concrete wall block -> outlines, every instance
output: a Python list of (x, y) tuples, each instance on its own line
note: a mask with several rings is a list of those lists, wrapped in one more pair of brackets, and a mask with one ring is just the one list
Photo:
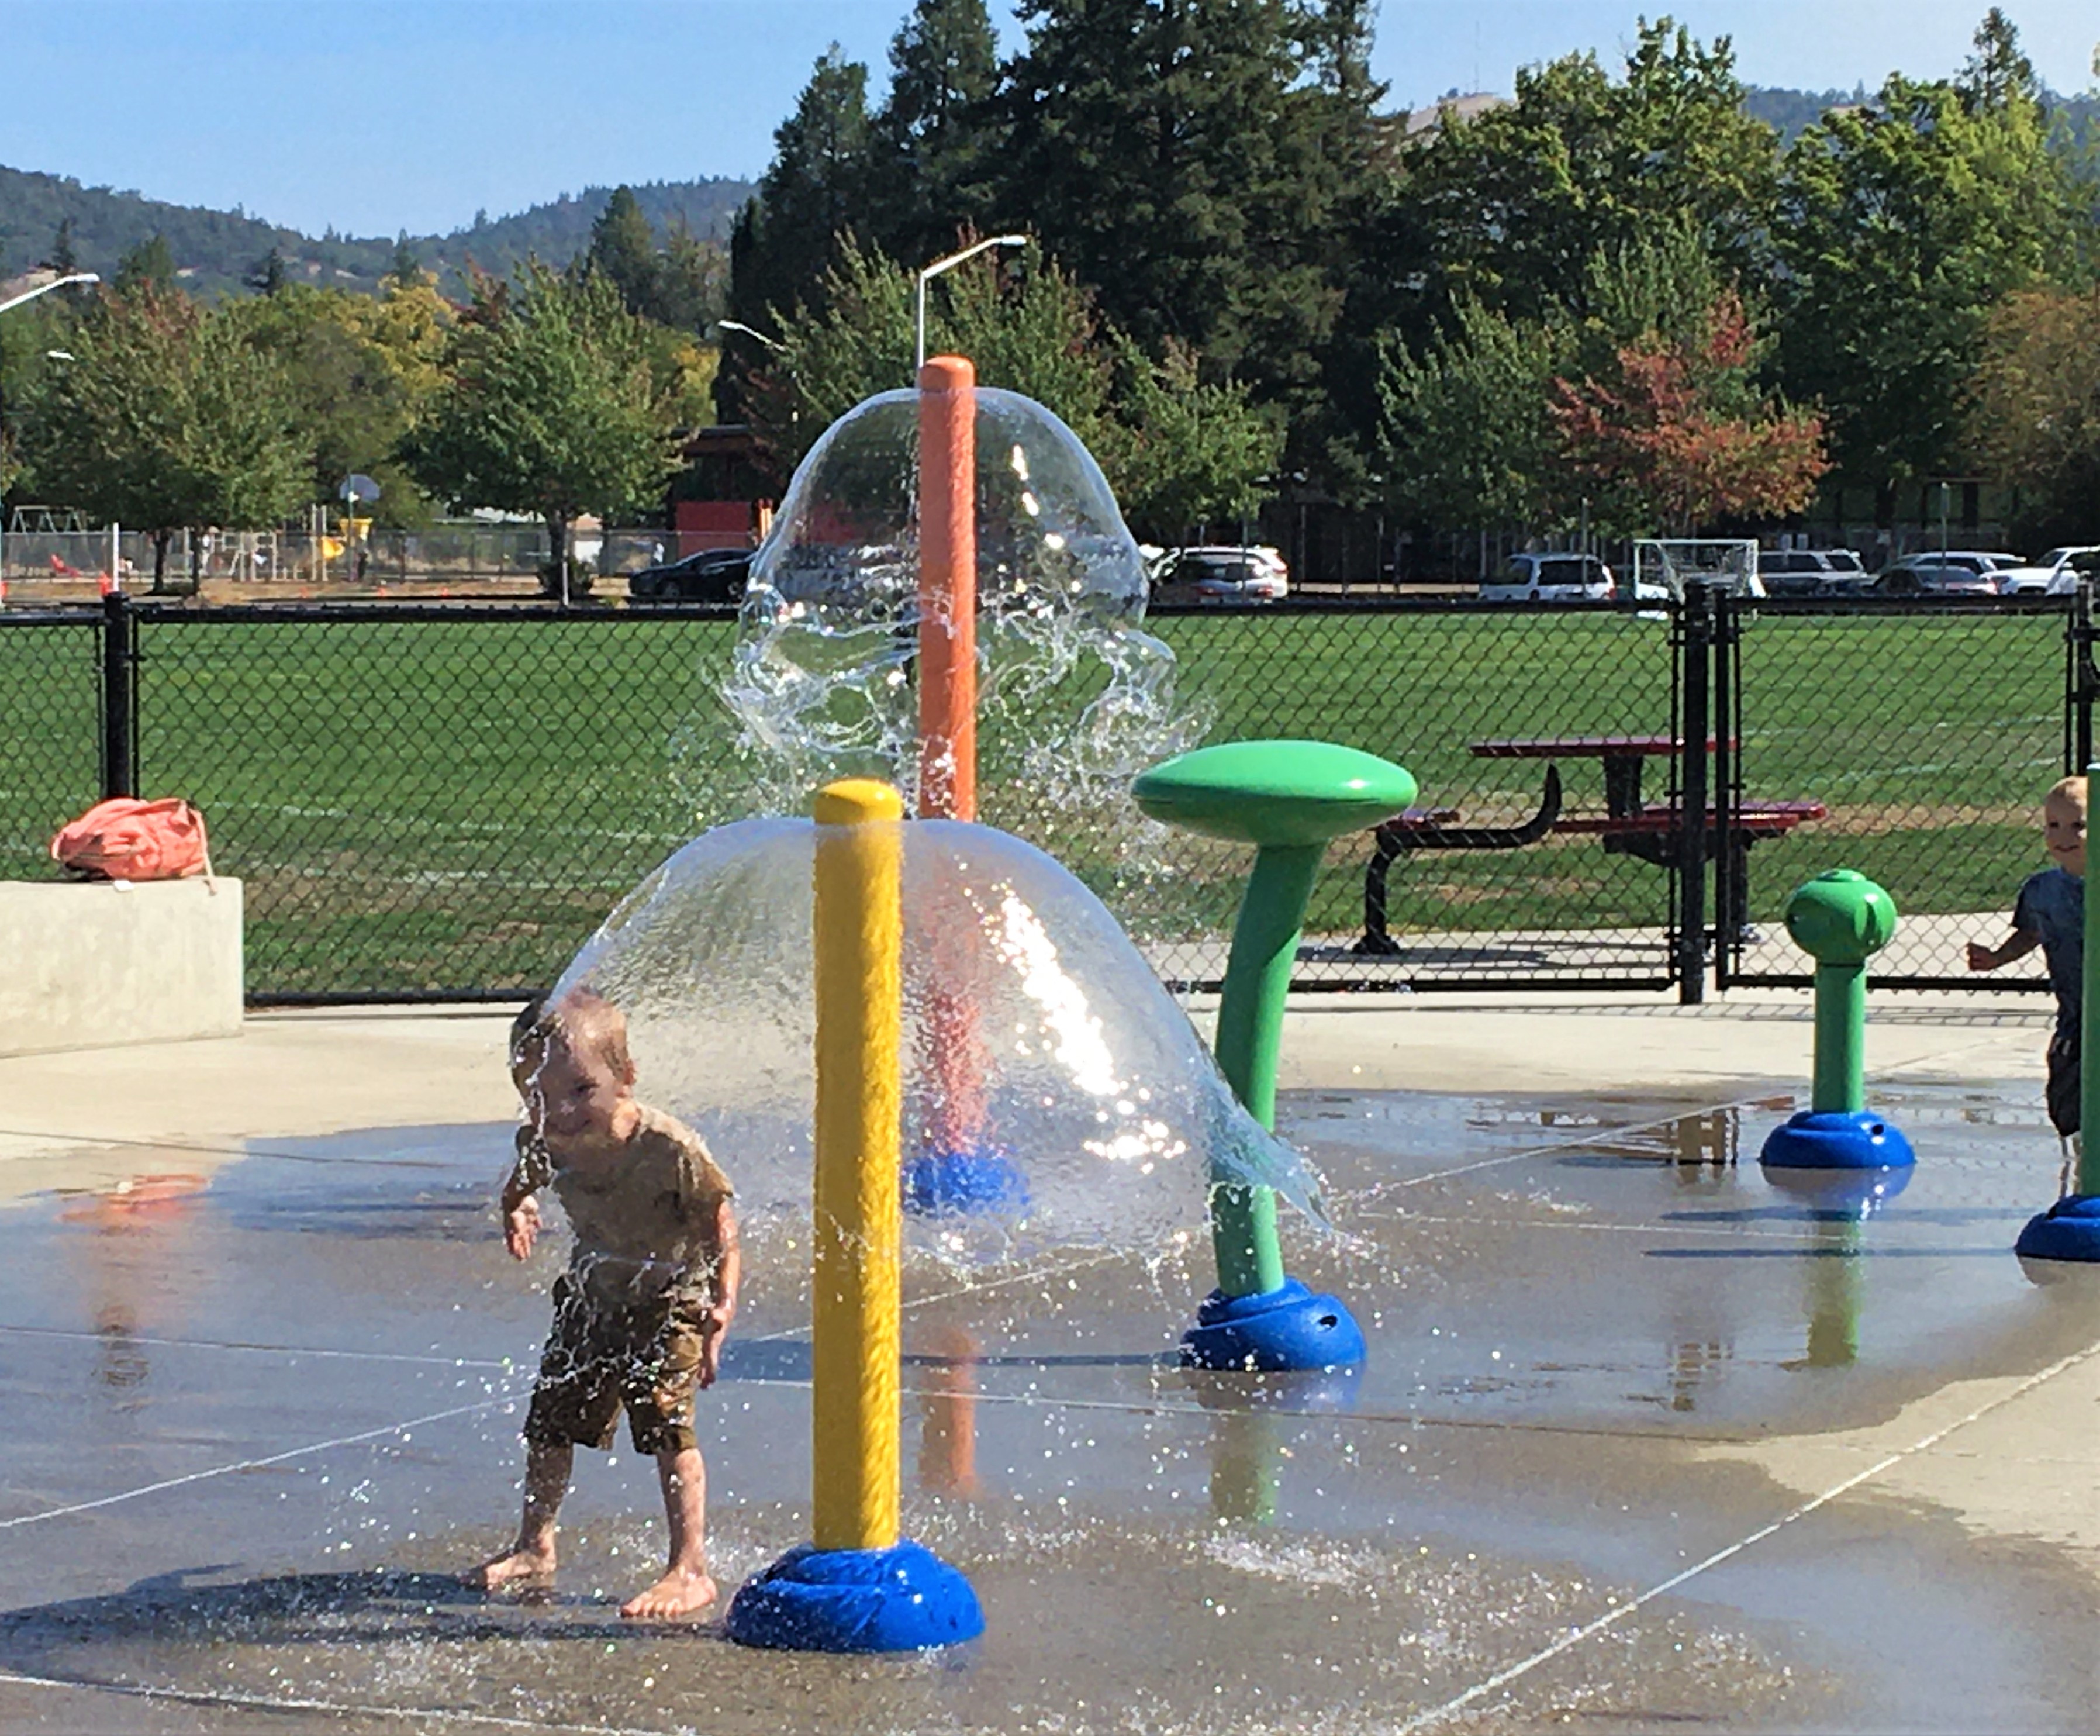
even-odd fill
[(243, 887), (239, 881), (219, 877), (135, 884), (0, 882), (0, 1056), (240, 1035), (243, 1011)]

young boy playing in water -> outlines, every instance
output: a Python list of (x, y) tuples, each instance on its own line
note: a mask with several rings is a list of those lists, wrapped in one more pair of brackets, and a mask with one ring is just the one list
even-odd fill
[(2042, 948), (2058, 1012), (2048, 1049), (2045, 1101), (2049, 1117), (2064, 1144), (2064, 1186), (2068, 1186), (2071, 1137), (2079, 1133), (2080, 1116), (2084, 912), (2088, 788), (2084, 777), (2067, 777), (2052, 787), (2044, 802), (2045, 849), (2053, 865), (2029, 877), (2018, 892), (2010, 937), (1996, 949), (1973, 941), (1968, 946), (1968, 965), (1972, 971), (1992, 971)]
[(536, 1193), (551, 1185), (575, 1233), (569, 1268), (554, 1286), (554, 1317), (523, 1432), (527, 1446), (523, 1519), (515, 1545), (465, 1576), (484, 1590), (549, 1581), (556, 1568), (556, 1515), (570, 1481), (575, 1445), (609, 1448), (624, 1406), (635, 1451), (655, 1457), (670, 1531), (669, 1565), (660, 1579), (621, 1606), (623, 1616), (651, 1620), (693, 1617), (717, 1597), (704, 1554), (705, 1473), (693, 1425), (695, 1391), (716, 1380), (723, 1336), (735, 1312), (741, 1266), (730, 1185), (699, 1136), (670, 1115), (638, 1102), (624, 1015), (601, 996), (579, 991), (550, 1008), (527, 1007), (512, 1031), (512, 1074), (527, 1112), (517, 1137), (518, 1158), (501, 1199), (506, 1248), (521, 1261), (530, 1254), (541, 1224)]

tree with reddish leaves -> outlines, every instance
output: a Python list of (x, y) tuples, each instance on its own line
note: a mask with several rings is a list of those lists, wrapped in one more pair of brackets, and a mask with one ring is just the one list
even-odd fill
[(1652, 332), (1614, 347), (1608, 362), (1577, 381), (1556, 375), (1549, 409), (1562, 466), (1573, 477), (1596, 488), (1599, 521), (1625, 532), (1690, 535), (1720, 520), (1781, 517), (1803, 510), (1813, 498), (1817, 481), (1828, 470), (1822, 417), (1760, 397), (1752, 378), (1758, 344), (1741, 298), (1731, 289), (1718, 296), (1707, 311), (1703, 331), (1688, 339)]

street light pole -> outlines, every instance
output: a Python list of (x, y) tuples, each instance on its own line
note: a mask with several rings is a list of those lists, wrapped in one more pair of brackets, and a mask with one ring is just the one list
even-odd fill
[(1024, 235), (1012, 234), (991, 237), (960, 252), (934, 262), (917, 274), (915, 306), (915, 383), (917, 369), (924, 368), (926, 356), (926, 290), (929, 280), (989, 249), (1003, 246), (1017, 247), (1026, 245), (1030, 237)]

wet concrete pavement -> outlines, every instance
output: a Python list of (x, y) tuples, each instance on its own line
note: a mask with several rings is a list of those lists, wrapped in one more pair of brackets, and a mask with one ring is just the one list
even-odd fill
[[(280, 1120), (152, 1121), (133, 1104), (78, 1103), (72, 1127), (0, 1115), (37, 1175), (0, 1226), (0, 1727), (81, 1730), (505, 1729), (1379, 1731), (1431, 1726), (2052, 1730), (2092, 1727), (2100, 1288), (2032, 1283), (2009, 1252), (2020, 1221), (2054, 1194), (2056, 1158), (2028, 1059), (2041, 1033), (1985, 1008), (1971, 1023), (1931, 1023), (1875, 1095), (1921, 1151), (1912, 1186), (1864, 1222), (1824, 1217), (1765, 1183), (1754, 1152), (1789, 1107), (1780, 1062), (1807, 1035), (1792, 1021), (1654, 1015), (1688, 1076), (1667, 1089), (1529, 1090), (1476, 1067), (1465, 1092), (1399, 1090), (1382, 1048), (1436, 1049), (1387, 1026), (1306, 1023), (1282, 1123), (1325, 1169), (1342, 1236), (1294, 1235), (1292, 1269), (1351, 1299), (1373, 1346), (1361, 1380), (1262, 1384), (1185, 1376), (1170, 1351), (1207, 1274), (1207, 1257), (1057, 1251), (1017, 1270), (960, 1274), (921, 1260), (907, 1282), (907, 1528), (971, 1573), (990, 1623), (982, 1643), (946, 1661), (789, 1659), (618, 1621), (616, 1603), (654, 1574), (662, 1527), (650, 1468), (629, 1451), (583, 1456), (552, 1601), (483, 1601), (449, 1576), (503, 1541), (514, 1520), (518, 1425), (560, 1250), (508, 1261), (492, 1227), (510, 1129), (479, 1113), (387, 1128)], [(787, 1222), (754, 1230), (746, 1307), (704, 1417), (717, 1568), (726, 1588), (805, 1535), (808, 1475), (805, 1239)], [(383, 1022), (362, 1062), (341, 1021), (315, 1100), (380, 1105), (410, 1033)], [(500, 1019), (441, 1030), (470, 1112), (486, 1100), (467, 1066)], [(268, 1114), (297, 1099), (296, 1070), (273, 1080)], [(442, 1111), (443, 1091), (410, 1082), (403, 1098)], [(1512, 1054), (1541, 1045), (1504, 1020)]]

